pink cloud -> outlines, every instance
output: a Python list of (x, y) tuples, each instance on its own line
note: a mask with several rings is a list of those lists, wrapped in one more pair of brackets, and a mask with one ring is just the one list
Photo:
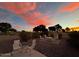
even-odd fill
[(30, 23), (32, 24), (30, 25), (41, 25), (39, 24), (48, 25), (49, 23), (48, 16), (45, 16), (38, 18)]
[(51, 24), (52, 23), (54, 22), (49, 20), (49, 16), (43, 15), (42, 13), (38, 12), (34, 12), (30, 14), (27, 14), (21, 15), (24, 20), (25, 18), (25, 22), (26, 21), (31, 25), (33, 26), (42, 24), (47, 25)]
[(0, 7), (1, 8), (6, 9), (15, 13), (18, 14), (24, 13), (35, 9), (36, 7), (36, 3), (32, 2), (31, 3), (29, 2), (5, 2), (7, 3), (3, 2), (1, 3), (0, 4), (1, 4)]
[(15, 28), (21, 28), (23, 27), (19, 25), (15, 25)]
[(69, 4), (63, 7), (59, 8), (59, 11), (62, 12), (72, 12), (79, 8), (79, 2), (72, 2), (74, 3), (69, 3)]
[(30, 13), (21, 14), (22, 17), (26, 19), (24, 20), (29, 20), (30, 21), (35, 19), (43, 15), (42, 14), (42, 13), (34, 11)]
[[(37, 8), (37, 4), (33, 2), (15, 2), (17, 3), (13, 2), (9, 2), (3, 3), (5, 2), (1, 3), (0, 4), (0, 8), (2, 8), (10, 11), (16, 14), (22, 18), (25, 20), (23, 21), (26, 21), (29, 25), (33, 26), (34, 25), (40, 25), (41, 24), (48, 25), (52, 22), (49, 20), (49, 16), (47, 16), (42, 13), (38, 11), (33, 11)], [(22, 26), (15, 26), (16, 28), (20, 28)], [(31, 11), (31, 12), (30, 13), (30, 11)]]

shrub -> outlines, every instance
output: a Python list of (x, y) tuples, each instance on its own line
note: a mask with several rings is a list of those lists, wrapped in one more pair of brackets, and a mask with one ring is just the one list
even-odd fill
[(31, 39), (32, 39), (32, 34), (33, 33), (29, 32), (22, 31), (21, 33), (20, 31), (20, 36), (22, 43), (23, 41), (26, 42)]
[(54, 39), (54, 33), (49, 31), (48, 35), (49, 33), (49, 37), (53, 37)]
[(38, 32), (33, 32), (32, 35), (32, 39), (35, 39), (40, 38), (40, 33)]

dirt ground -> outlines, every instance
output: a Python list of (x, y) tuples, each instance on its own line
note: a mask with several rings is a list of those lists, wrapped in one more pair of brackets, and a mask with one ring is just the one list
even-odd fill
[[(40, 39), (36, 39), (36, 45), (35, 48), (34, 48), (35, 50), (34, 49), (32, 54), (32, 58), (33, 56), (37, 56), (37, 57), (40, 56), (41, 57), (41, 56), (44, 56), (44, 55), (48, 57), (79, 57), (79, 49), (72, 48), (71, 46), (70, 47), (67, 41), (68, 38), (69, 38), (67, 34), (64, 33), (63, 35), (63, 38), (59, 40), (58, 38), (56, 41), (54, 38), (40, 38)], [(21, 53), (19, 53), (19, 51), (20, 49), (15, 52), (18, 52), (18, 53), (15, 53), (14, 56), (31, 56), (31, 55), (28, 55), (27, 53), (21, 54)], [(6, 36), (6, 37), (5, 36), (0, 36), (0, 41), (2, 39), (5, 40), (5, 38), (10, 39), (10, 36)], [(19, 39), (17, 36), (13, 36), (11, 38), (16, 39), (16, 38)], [(39, 54), (39, 52), (42, 53), (42, 55)], [(37, 50), (37, 52), (35, 52)], [(23, 50), (26, 51), (26, 50)], [(37, 54), (34, 54), (37, 53)], [(38, 51), (40, 51), (38, 52)], [(43, 54), (45, 54), (43, 55)], [(22, 51), (22, 50), (21, 50)], [(38, 55), (37, 55), (38, 54)]]
[(65, 34), (63, 34), (63, 38), (59, 40), (58, 38), (58, 40), (50, 39), (46, 38), (48, 39), (41, 39), (37, 40), (36, 46), (35, 49), (40, 52), (49, 57), (79, 57), (79, 49), (72, 48), (71, 45), (70, 47), (67, 41), (68, 36)]

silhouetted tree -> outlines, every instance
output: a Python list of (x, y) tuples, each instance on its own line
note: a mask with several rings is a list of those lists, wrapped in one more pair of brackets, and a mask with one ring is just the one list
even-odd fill
[(71, 28), (67, 27), (65, 28), (66, 32), (69, 32), (71, 30), (69, 29)]
[(37, 25), (37, 27), (33, 28), (33, 31), (37, 32), (41, 30), (40, 29)]
[(62, 25), (61, 27), (58, 23), (57, 25), (49, 27), (48, 26), (49, 31), (57, 31), (55, 30), (59, 31), (57, 30), (62, 29)]
[(54, 34), (53, 32), (53, 37), (55, 33), (56, 34), (59, 39), (63, 38), (62, 37), (62, 32), (61, 34), (62, 29), (62, 25), (61, 27), (58, 23), (57, 25), (49, 27), (48, 26), (49, 31), (54, 31), (55, 32)]
[(58, 35), (58, 39), (62, 39), (62, 33), (61, 29), (62, 31), (62, 26), (59, 24), (55, 25), (55, 27)]
[(48, 36), (48, 29), (44, 29), (41, 34), (41, 36), (45, 35)]
[(17, 32), (17, 30), (13, 28), (12, 27), (9, 31), (13, 32)]
[(33, 31), (37, 32), (41, 32), (40, 33), (41, 36), (46, 35), (48, 35), (48, 30), (47, 30), (45, 25), (40, 25), (38, 26), (34, 28), (33, 27)]
[(45, 25), (39, 25), (38, 28), (39, 26), (39, 31), (45, 31), (46, 27)]
[(46, 28), (45, 25), (40, 25), (38, 26), (34, 28), (33, 27), (33, 31), (37, 32), (40, 31), (45, 31)]
[(53, 26), (49, 27), (48, 26), (49, 31), (56, 31), (56, 28)]
[(64, 28), (63, 30), (62, 28), (62, 32), (65, 32)]
[(7, 23), (0, 23), (0, 32), (6, 33), (10, 31), (12, 31), (16, 32), (16, 29), (12, 28), (11, 24)]
[(58, 25), (55, 25), (56, 30), (59, 31), (57, 30), (62, 29), (62, 26), (60, 24), (56, 24)]
[(11, 25), (8, 23), (0, 23), (0, 30), (1, 32), (5, 32), (9, 31), (10, 28), (11, 30)]

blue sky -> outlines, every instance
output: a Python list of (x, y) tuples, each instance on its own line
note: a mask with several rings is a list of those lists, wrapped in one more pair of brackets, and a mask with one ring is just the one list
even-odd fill
[[(79, 26), (79, 21), (78, 23), (79, 19), (79, 3), (75, 4), (77, 3), (60, 2), (39, 2), (34, 4), (28, 3), (23, 3), (22, 1), (22, 4), (18, 3), (13, 3), (13, 2), (8, 4), (7, 2), (1, 3), (0, 1), (0, 22), (8, 22), (12, 24), (12, 27), (17, 29), (18, 30), (32, 30), (33, 27), (41, 24), (46, 24), (46, 26), (52, 26), (56, 24), (60, 24), (63, 28), (68, 27), (70, 27)], [(70, 6), (73, 5), (75, 6)], [(18, 9), (17, 7), (18, 5)]]

